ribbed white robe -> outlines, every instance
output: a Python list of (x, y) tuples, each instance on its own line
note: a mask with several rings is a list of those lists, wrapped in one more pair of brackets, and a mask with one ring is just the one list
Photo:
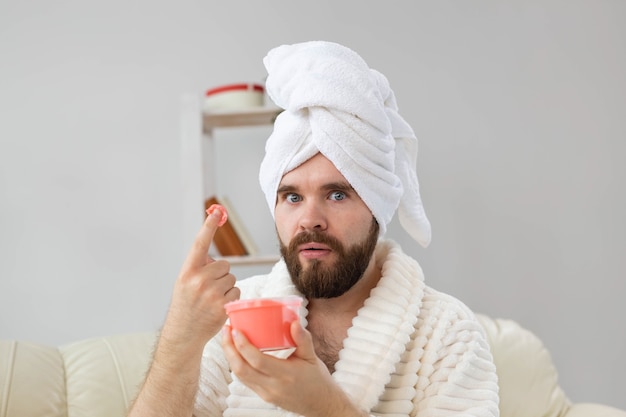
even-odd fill
[[(332, 376), (356, 404), (374, 416), (416, 416), (420, 417), (463, 416), (498, 417), (498, 389), (496, 372), (483, 329), (469, 309), (459, 300), (425, 286), (421, 269), (415, 260), (404, 254), (395, 242), (387, 240), (379, 242), (376, 252), (377, 263), (382, 269), (382, 278), (354, 319)], [(219, 336), (207, 343), (203, 356), (199, 389), (196, 399), (195, 416), (295, 416), (264, 401), (231, 374), (221, 348)], [(257, 276), (238, 282), (243, 298), (299, 295), (292, 283), (284, 263), (280, 260), (268, 275)], [(306, 325), (306, 304), (302, 323)]]

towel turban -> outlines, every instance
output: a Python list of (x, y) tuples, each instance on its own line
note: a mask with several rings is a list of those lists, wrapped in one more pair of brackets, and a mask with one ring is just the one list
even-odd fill
[(431, 240), (431, 228), (422, 205), (416, 171), (417, 153), (417, 140), (411, 127), (399, 114), (394, 94), (385, 76), (369, 67), (357, 53), (339, 44), (322, 41), (313, 41), (280, 46), (269, 51), (263, 60), (267, 71), (266, 90), (272, 101), (284, 110), (276, 119), (273, 131), (266, 143), (266, 153), (260, 167), (259, 180), (270, 210), (274, 214), (278, 186), (283, 175), (297, 167), (319, 152), (331, 161), (352, 186), (370, 210), (380, 225), (380, 235), (384, 234), (396, 211), (401, 224), (411, 237), (425, 247)]

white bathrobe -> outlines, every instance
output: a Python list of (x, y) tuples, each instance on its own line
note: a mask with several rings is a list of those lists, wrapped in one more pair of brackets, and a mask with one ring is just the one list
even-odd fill
[[(463, 303), (451, 296), (435, 291), (424, 284), (422, 271), (417, 262), (402, 252), (397, 244), (389, 240), (381, 240), (376, 250), (377, 265), (382, 268), (382, 278), (354, 319), (340, 354), (333, 377), (355, 403), (374, 416), (417, 416), (428, 417), (451, 416), (498, 417), (498, 388), (496, 372), (484, 332), (474, 315)], [(264, 401), (231, 374), (217, 336), (207, 344), (203, 356), (199, 389), (196, 399), (195, 416), (295, 416)], [(300, 295), (293, 285), (284, 262), (279, 261), (268, 275), (256, 276), (239, 282), (243, 298)], [(305, 301), (303, 324), (306, 324), (306, 305)]]

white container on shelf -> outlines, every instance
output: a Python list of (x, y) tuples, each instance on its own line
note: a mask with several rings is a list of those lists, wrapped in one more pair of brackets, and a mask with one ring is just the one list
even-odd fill
[(255, 107), (259, 107), (264, 105), (264, 85), (253, 83), (241, 83), (237, 84), (231, 84), (219, 86), (206, 91), (204, 105), (204, 110), (209, 112), (213, 111), (249, 109)]

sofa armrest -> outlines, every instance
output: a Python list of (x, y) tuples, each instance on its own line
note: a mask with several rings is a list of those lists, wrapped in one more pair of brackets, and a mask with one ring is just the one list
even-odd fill
[(1, 340), (0, 345), (0, 416), (39, 417), (39, 416), (62, 417), (67, 416), (67, 407), (63, 360), (57, 348), (28, 342), (8, 340)]
[(567, 412), (564, 417), (626, 417), (626, 412), (609, 406), (599, 404), (591, 403), (578, 403), (571, 406)]

